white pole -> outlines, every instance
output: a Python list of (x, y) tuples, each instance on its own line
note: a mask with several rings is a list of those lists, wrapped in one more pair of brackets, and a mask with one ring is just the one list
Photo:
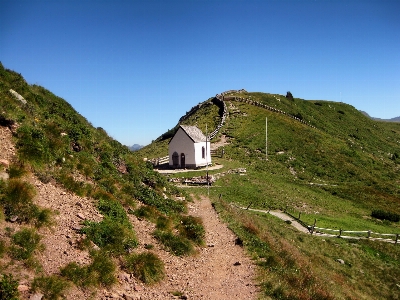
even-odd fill
[(266, 159), (268, 162), (268, 142), (267, 127), (268, 123), (267, 122), (267, 116), (266, 118)]
[(206, 126), (206, 163), (207, 175), (206, 179), (207, 183), (208, 195), (209, 197), (209, 184), (208, 167), (208, 134), (207, 123)]

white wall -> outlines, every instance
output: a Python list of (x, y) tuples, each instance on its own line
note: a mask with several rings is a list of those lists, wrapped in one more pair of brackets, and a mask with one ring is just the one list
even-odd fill
[(179, 166), (181, 162), (181, 153), (185, 153), (185, 163), (187, 167), (192, 167), (205, 166), (208, 161), (209, 165), (211, 162), (210, 142), (207, 142), (207, 148), (206, 158), (202, 159), (202, 146), (206, 147), (206, 142), (194, 143), (180, 127), (177, 132), (169, 144), (169, 165), (173, 167), (173, 161), (172, 156), (174, 152), (177, 152), (179, 156)]
[(179, 165), (180, 163), (181, 153), (185, 153), (185, 164), (188, 165), (195, 165), (195, 154), (194, 143), (181, 128), (179, 128), (177, 132), (169, 144), (169, 165), (171, 166), (173, 165), (172, 156), (175, 151), (178, 153), (179, 157)]
[[(206, 142), (201, 142), (199, 143), (195, 143), (195, 153), (196, 167), (199, 166), (205, 166), (207, 163), (211, 165), (210, 142), (207, 142), (207, 148), (206, 146)], [(206, 149), (206, 155), (204, 159), (202, 157), (202, 147), (205, 147)]]

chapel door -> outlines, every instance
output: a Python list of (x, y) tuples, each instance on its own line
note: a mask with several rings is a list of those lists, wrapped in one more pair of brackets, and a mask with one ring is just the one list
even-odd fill
[(173, 167), (176, 168), (178, 168), (179, 164), (179, 154), (176, 152), (174, 152), (172, 156)]
[(185, 168), (186, 167), (185, 162), (185, 154), (183, 153), (181, 153), (181, 168)]

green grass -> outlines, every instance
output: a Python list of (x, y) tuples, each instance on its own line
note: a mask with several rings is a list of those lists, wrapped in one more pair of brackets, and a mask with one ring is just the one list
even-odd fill
[(7, 300), (17, 300), (19, 299), (18, 282), (17, 280), (13, 278), (12, 274), (0, 274), (0, 299)]
[(12, 236), (12, 244), (10, 249), (10, 253), (13, 258), (19, 260), (27, 260), (31, 258), (34, 252), (39, 246), (41, 238), (39, 234), (38, 235), (34, 229), (24, 228), (19, 231)]
[(80, 287), (98, 286), (111, 287), (116, 281), (115, 273), (116, 271), (116, 266), (112, 259), (104, 252), (93, 252), (91, 256), (92, 256), (92, 263), (86, 266), (81, 266), (74, 262), (70, 263), (61, 269), (61, 275), (72, 282), (76, 285)]
[[(243, 103), (232, 102), (238, 112), (230, 115), (221, 131), (231, 138), (231, 143), (225, 147), (225, 157), (213, 161), (223, 164), (224, 168), (209, 173), (221, 173), (231, 168), (244, 167), (248, 170), (245, 176), (234, 174), (223, 176), (210, 189), (210, 194), (218, 211), (243, 242), (245, 247), (261, 268), (261, 283), (262, 297), (277, 299), (390, 299), (396, 289), (399, 261), (399, 248), (394, 245), (380, 242), (337, 239), (323, 239), (300, 234), (289, 224), (270, 215), (232, 209), (229, 203), (261, 209), (287, 209), (295, 215), (301, 212), (301, 220), (312, 225), (317, 218), (317, 226), (326, 228), (361, 231), (368, 230), (380, 233), (400, 233), (399, 223), (378, 220), (370, 217), (373, 210), (380, 210), (394, 214), (399, 214), (400, 195), (399, 190), (400, 181), (397, 143), (400, 130), (400, 124), (373, 121), (363, 115), (353, 107), (345, 104), (325, 101), (306, 101), (299, 99), (290, 100), (278, 95), (280, 102), (273, 95), (260, 93), (237, 94), (252, 99), (301, 117), (317, 129), (305, 125), (286, 116)], [(268, 117), (268, 161), (265, 161), (265, 121)], [(207, 194), (207, 189), (194, 188), (189, 191), (196, 195)], [(179, 173), (176, 177), (198, 176), (201, 172)], [(192, 120), (204, 118), (201, 111), (191, 116)], [(336, 262), (341, 257), (345, 262), (344, 266)]]
[(181, 236), (186, 238), (194, 242), (195, 244), (200, 245), (204, 245), (205, 243), (204, 239), (205, 237), (205, 230), (204, 228), (202, 219), (198, 217), (188, 216), (182, 216), (177, 227), (177, 228)]
[(163, 245), (164, 245), (165, 249), (170, 252), (177, 256), (184, 256), (192, 254), (196, 253), (193, 245), (190, 240), (184, 237), (178, 235), (174, 235), (171, 231), (166, 231), (156, 230), (153, 234), (156, 239)]
[(44, 299), (59, 299), (64, 298), (64, 293), (70, 285), (66, 280), (54, 275), (51, 276), (43, 276), (35, 278), (32, 284), (32, 291), (41, 293), (44, 295)]
[[(210, 190), (210, 195), (221, 215), (240, 238), (261, 269), (259, 280), (263, 297), (277, 299), (390, 299), (396, 296), (399, 273), (399, 247), (384, 243), (338, 239), (321, 239), (300, 234), (289, 224), (268, 215), (233, 210), (229, 203), (263, 209), (287, 208), (301, 214), (305, 221), (311, 223), (317, 218), (317, 224), (323, 227), (393, 233), (400, 232), (398, 223), (380, 222), (369, 217), (372, 211), (380, 210), (400, 215), (400, 156), (399, 145), (400, 123), (376, 122), (366, 117), (350, 105), (328, 101), (310, 101), (263, 93), (239, 93), (239, 97), (247, 97), (300, 117), (318, 129), (305, 125), (286, 116), (244, 103), (232, 102), (238, 112), (230, 114), (220, 133), (229, 136), (231, 143), (225, 147), (225, 158), (212, 160), (224, 164), (224, 169), (209, 172), (212, 174), (243, 166), (248, 170), (245, 176), (234, 174), (221, 177)], [(126, 242), (135, 236), (128, 227), (122, 210), (128, 210), (137, 200), (159, 212), (147, 217), (157, 224), (156, 239), (175, 255), (194, 253), (194, 242), (184, 237), (186, 229), (172, 233), (181, 217), (186, 211), (186, 201), (174, 201), (174, 196), (184, 196), (190, 201), (189, 193), (173, 186), (162, 176), (152, 170), (151, 164), (143, 161), (143, 157), (150, 158), (167, 155), (168, 140), (173, 136), (174, 128), (140, 151), (133, 153), (126, 147), (110, 138), (102, 128), (95, 128), (66, 102), (41, 86), (27, 84), (21, 75), (0, 65), (0, 125), (16, 121), (20, 126), (15, 137), (20, 162), (46, 182), (55, 180), (74, 193), (96, 197), (105, 220), (98, 223), (86, 223), (85, 229), (92, 240), (102, 245), (105, 262), (85, 267), (69, 265), (71, 278), (89, 278), (92, 273), (96, 284), (110, 285), (114, 277), (110, 254), (119, 257), (127, 252)], [(28, 185), (12, 180), (8, 183), (0, 182), (1, 205), (5, 210), (6, 221), (16, 211), (23, 222), (36, 222), (39, 209), (31, 205), (32, 193)], [(197, 125), (205, 132), (206, 123), (210, 132), (219, 121), (219, 107), (205, 103), (198, 111), (187, 116), (184, 124)], [(11, 87), (29, 101), (27, 105), (19, 104), (8, 91)], [(265, 161), (265, 121), (268, 117), (268, 161)], [(76, 181), (71, 174), (78, 174), (94, 184), (90, 185)], [(206, 188), (190, 189), (195, 195), (206, 194)], [(186, 172), (177, 176), (199, 176), (197, 172)], [(99, 269), (103, 275), (100, 280), (95, 269)], [(336, 262), (341, 257), (346, 263), (342, 265)], [(121, 166), (126, 167), (127, 173), (120, 173)], [(113, 236), (118, 233), (122, 235), (118, 239)], [(221, 197), (224, 203), (217, 201)]]
[(156, 254), (149, 252), (138, 254), (131, 254), (125, 257), (125, 261), (124, 265), (126, 270), (134, 275), (138, 279), (147, 284), (153, 284), (162, 280), (165, 276), (165, 271), (164, 264), (160, 258)]
[(100, 222), (85, 221), (84, 226), (81, 231), (87, 235), (87, 238), (91, 240), (95, 244), (106, 251), (115, 255), (119, 255), (127, 252), (132, 249), (138, 246), (138, 242), (134, 233), (131, 229), (109, 218), (106, 218)]

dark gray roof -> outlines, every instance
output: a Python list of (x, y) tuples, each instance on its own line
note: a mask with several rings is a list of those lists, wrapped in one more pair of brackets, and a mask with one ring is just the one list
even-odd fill
[(200, 142), (204, 142), (206, 141), (206, 137), (199, 128), (195, 127), (197, 126), (180, 125), (180, 126), (189, 137), (196, 143)]

